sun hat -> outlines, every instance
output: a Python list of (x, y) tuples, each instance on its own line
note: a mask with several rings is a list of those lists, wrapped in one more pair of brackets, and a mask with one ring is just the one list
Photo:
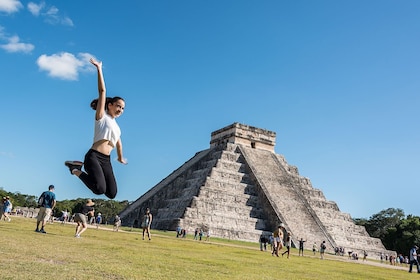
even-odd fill
[(96, 204), (90, 199), (88, 199), (86, 205), (89, 206), (93, 206)]

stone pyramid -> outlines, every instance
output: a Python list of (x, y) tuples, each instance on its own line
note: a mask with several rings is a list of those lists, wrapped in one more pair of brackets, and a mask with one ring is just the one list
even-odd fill
[(284, 223), (286, 230), (291, 232), (294, 247), (300, 238), (306, 240), (305, 247), (310, 249), (313, 243), (319, 244), (325, 239), (331, 252), (335, 247), (344, 247), (346, 252), (355, 251), (361, 254), (365, 249), (371, 257), (388, 252), (379, 239), (370, 237), (364, 227), (356, 225), (349, 214), (342, 213), (335, 202), (326, 200), (321, 190), (313, 188), (309, 179), (299, 175), (297, 167), (288, 165), (284, 157), (274, 152), (276, 136), (274, 132), (238, 123), (234, 123), (211, 134), (210, 148), (196, 153), (193, 157), (132, 203), (120, 213), (124, 225), (128, 226), (139, 227), (146, 208), (150, 208), (153, 215), (152, 229), (171, 230), (181, 227), (191, 233), (197, 228), (210, 229), (212, 236), (232, 239), (258, 242), (260, 236), (274, 231), (280, 223)]

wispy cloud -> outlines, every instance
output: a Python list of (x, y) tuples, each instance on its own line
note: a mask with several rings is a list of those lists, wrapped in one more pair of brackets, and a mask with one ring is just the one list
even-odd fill
[(5, 41), (8, 43), (0, 44), (0, 48), (1, 48), (8, 52), (13, 53), (21, 52), (25, 53), (29, 53), (35, 48), (33, 44), (27, 43), (23, 43), (17, 35), (9, 36), (5, 33), (4, 29), (1, 25), (0, 28), (0, 41)]
[(58, 8), (54, 6), (48, 7), (46, 6), (45, 2), (41, 2), (37, 4), (33, 2), (29, 2), (27, 6), (27, 7), (31, 14), (37, 17), (40, 16), (44, 18), (45, 22), (46, 22), (53, 25), (59, 24), (69, 26), (74, 26), (73, 22), (69, 17), (61, 15)]
[(34, 2), (29, 2), (27, 6), (27, 7), (31, 14), (35, 16), (39, 16), (40, 12), (45, 6), (45, 2), (41, 2), (40, 4), (32, 3)]
[(79, 73), (82, 72), (94, 71), (94, 67), (89, 67), (90, 65), (89, 59), (94, 56), (88, 53), (80, 53), (76, 56), (70, 53), (64, 52), (60, 52), (62, 53), (54, 54), (49, 56), (44, 54), (40, 56), (37, 61), (38, 66), (41, 71), (46, 71), (50, 77), (57, 78), (64, 80), (78, 80)]
[(7, 13), (8, 14), (14, 13), (19, 11), (19, 9), (23, 8), (23, 6), (21, 2), (17, 0), (0, 0), (0, 13), (3, 12)]

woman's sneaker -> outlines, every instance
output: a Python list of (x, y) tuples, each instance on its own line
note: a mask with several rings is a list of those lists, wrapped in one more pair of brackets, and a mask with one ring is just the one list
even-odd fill
[(81, 171), (82, 165), (83, 167), (83, 162), (77, 161), (65, 161), (65, 166), (67, 166), (68, 167), (71, 174), (73, 175), (73, 170), (77, 170)]

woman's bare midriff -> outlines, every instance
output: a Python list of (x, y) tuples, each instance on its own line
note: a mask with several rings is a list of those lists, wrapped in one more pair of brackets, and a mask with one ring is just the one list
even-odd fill
[(110, 155), (114, 147), (110, 141), (104, 139), (96, 142), (92, 145), (92, 149), (97, 151), (101, 153), (106, 155)]

